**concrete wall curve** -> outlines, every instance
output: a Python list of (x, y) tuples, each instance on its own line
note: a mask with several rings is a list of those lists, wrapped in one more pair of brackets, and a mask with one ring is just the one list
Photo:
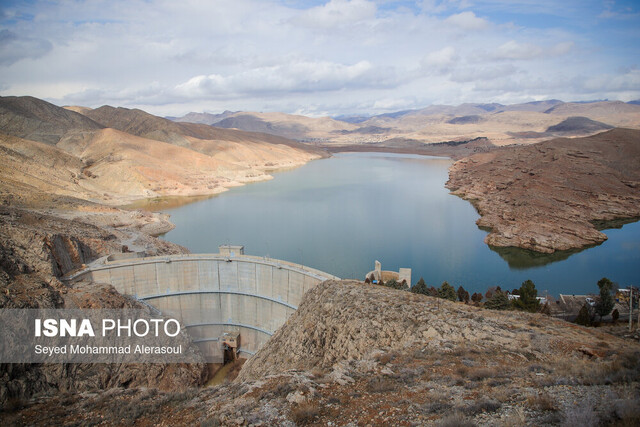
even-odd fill
[(223, 356), (219, 337), (225, 332), (240, 333), (240, 355), (249, 356), (255, 353), (297, 308), (305, 292), (324, 280), (338, 278), (324, 272), (284, 261), (235, 253), (226, 254), (200, 254), (123, 258), (103, 258), (90, 265), (85, 269), (67, 278), (70, 282), (84, 280), (111, 284), (121, 293), (133, 296), (159, 310), (165, 315), (177, 318), (193, 338), (209, 362), (221, 364)]

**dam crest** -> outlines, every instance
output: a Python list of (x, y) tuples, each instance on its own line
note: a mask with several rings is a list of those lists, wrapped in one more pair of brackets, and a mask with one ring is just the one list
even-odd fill
[(83, 280), (111, 284), (120, 293), (131, 296), (167, 316), (176, 318), (186, 330), (209, 363), (225, 363), (225, 337), (239, 335), (236, 352), (245, 358), (253, 355), (296, 310), (305, 292), (324, 281), (338, 278), (327, 273), (298, 264), (270, 258), (245, 255), (243, 246), (226, 246), (220, 246), (218, 254), (197, 254), (154, 256), (148, 257), (138, 253), (116, 254), (96, 260), (84, 269), (65, 278), (68, 284)]

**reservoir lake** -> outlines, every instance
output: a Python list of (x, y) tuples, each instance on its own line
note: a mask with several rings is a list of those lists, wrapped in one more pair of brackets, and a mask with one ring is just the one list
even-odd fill
[(471, 203), (450, 194), (444, 185), (448, 178), (448, 167), (453, 163), (450, 159), (415, 155), (380, 153), (339, 153), (330, 158), (313, 161), (297, 169), (275, 173), (273, 180), (237, 187), (215, 197), (167, 210), (177, 228), (164, 235), (164, 239), (184, 246), (194, 253), (216, 253), (221, 244), (245, 245), (245, 254), (275, 258), (302, 264), (345, 278), (363, 279), (374, 267), (374, 260), (380, 260), (383, 270), (397, 271), (402, 267), (412, 268), (412, 282), (423, 277), (429, 286), (437, 287), (446, 280), (456, 288), (461, 285), (469, 292), (484, 292), (493, 285), (512, 290), (528, 279), (534, 280), (539, 295), (598, 293), (597, 281), (605, 276), (622, 286), (637, 285), (640, 272), (640, 222), (626, 224), (622, 228), (605, 230), (608, 240), (601, 245), (573, 253), (542, 255), (518, 249), (492, 249), (482, 241), (487, 233), (474, 224), (479, 217)]

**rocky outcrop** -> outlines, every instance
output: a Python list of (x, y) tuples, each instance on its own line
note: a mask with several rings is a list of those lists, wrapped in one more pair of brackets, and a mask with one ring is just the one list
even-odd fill
[(612, 221), (631, 220), (640, 217), (640, 130), (615, 129), (594, 136), (571, 139), (556, 139), (529, 146), (512, 147), (472, 156), (461, 160), (452, 165), (447, 186), (454, 194), (472, 202), (481, 216), (477, 225), (491, 230), (485, 239), (486, 244), (498, 247), (517, 247), (544, 253), (574, 249), (599, 244), (608, 238), (597, 229), (605, 229)]
[[(75, 209), (84, 210), (89, 219), (65, 218), (61, 211), (44, 213), (33, 209), (4, 206), (0, 208), (0, 309), (11, 308), (117, 309), (128, 308), (148, 310), (146, 306), (120, 294), (112, 286), (93, 283), (78, 283), (68, 287), (57, 278), (101, 256), (125, 250), (124, 241), (130, 242), (131, 247), (157, 253), (185, 253), (184, 248), (143, 235), (135, 229), (146, 222), (142, 220), (126, 222), (121, 211), (108, 208), (102, 214), (113, 214), (120, 227), (107, 226), (105, 219), (109, 215), (98, 215), (91, 219), (91, 206), (77, 204)], [(189, 364), (0, 364), (0, 406), (15, 399), (24, 400), (36, 395), (42, 396), (62, 392), (79, 392), (112, 388), (149, 387), (172, 390), (201, 385), (206, 378), (206, 365), (202, 363)], [(184, 347), (190, 346), (190, 338), (186, 335), (182, 337)], [(65, 214), (80, 215), (76, 210)], [(198, 351), (194, 346), (188, 351)]]
[(300, 307), (256, 355), (245, 363), (239, 376), (240, 380), (256, 379), (293, 370), (331, 370), (344, 361), (370, 359), (376, 354), (394, 351), (410, 354), (417, 352), (447, 353), (462, 345), (466, 350), (517, 360), (536, 360), (545, 363), (560, 359), (562, 355), (556, 350), (560, 338), (567, 349), (578, 348), (594, 339), (587, 332), (568, 328), (564, 322), (548, 319), (543, 322), (534, 321), (535, 315), (508, 313), (481, 309), (428, 296), (399, 291), (355, 281), (326, 281), (306, 293)]

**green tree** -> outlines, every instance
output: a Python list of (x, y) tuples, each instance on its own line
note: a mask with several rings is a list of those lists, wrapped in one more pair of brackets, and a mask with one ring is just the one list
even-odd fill
[(428, 290), (428, 295), (432, 296), (433, 297), (439, 297), (438, 290), (434, 286), (430, 286)]
[(393, 289), (402, 290), (408, 290), (408, 285), (407, 287), (406, 282), (407, 281), (399, 282), (395, 279), (391, 279), (384, 283), (384, 287), (388, 287)]
[(530, 280), (526, 280), (521, 286), (518, 291), (520, 297), (512, 302), (514, 306), (517, 309), (530, 312), (537, 312), (540, 307), (540, 303), (537, 297), (537, 291), (534, 283)]
[(489, 309), (498, 310), (504, 310), (508, 309), (511, 305), (507, 295), (500, 291), (496, 291), (489, 300), (485, 303), (484, 307)]
[(438, 297), (445, 299), (451, 300), (452, 301), (456, 301), (457, 297), (457, 295), (455, 289), (449, 284), (445, 280), (442, 284), (438, 290)]
[(587, 304), (585, 303), (580, 310), (576, 319), (575, 318), (575, 323), (581, 325), (586, 326), (590, 326), (591, 324), (591, 317), (589, 308)]
[(597, 284), (600, 290), (600, 296), (598, 301), (595, 307), (596, 314), (598, 314), (601, 319), (609, 314), (613, 310), (615, 302), (612, 295), (613, 284), (607, 277), (600, 279)]
[(428, 295), (428, 287), (425, 282), (423, 278), (421, 277), (415, 285), (411, 288), (411, 292), (414, 293)]
[(459, 286), (457, 293), (458, 300), (465, 303), (466, 305), (469, 301), (470, 296), (469, 294), (462, 286)]

